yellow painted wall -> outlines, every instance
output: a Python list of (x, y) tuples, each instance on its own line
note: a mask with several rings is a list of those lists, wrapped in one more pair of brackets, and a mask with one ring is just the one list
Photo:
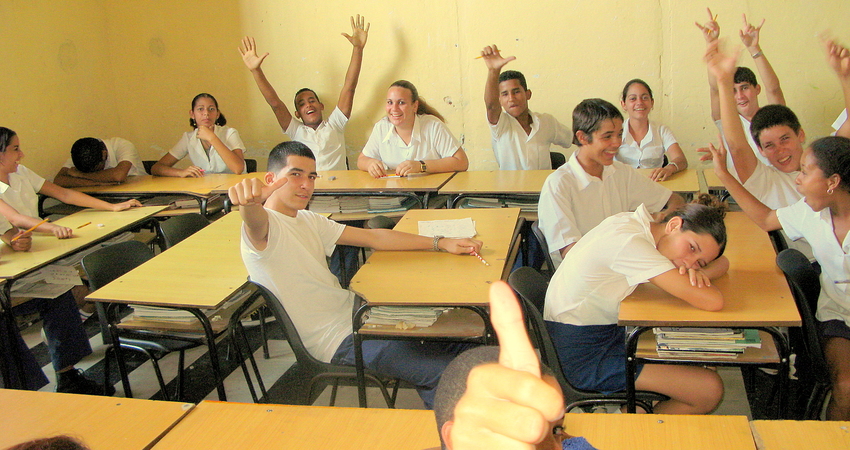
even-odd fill
[[(495, 43), (518, 59), (507, 67), (525, 72), (532, 92), (531, 109), (552, 114), (569, 126), (574, 105), (585, 97), (600, 97), (616, 103), (623, 84), (634, 76), (645, 79), (655, 90), (656, 105), (652, 118), (670, 126), (693, 163), (696, 159), (694, 149), (715, 138), (716, 130), (709, 117), (708, 90), (702, 57), (704, 42), (693, 21), (706, 21), (705, 2), (692, 0), (626, 1), (621, 0), (520, 2), (500, 0), (435, 0), (428, 2), (394, 2), (375, 0), (358, 6), (339, 0), (316, 2), (282, 2), (278, 0), (231, 0), (211, 2), (178, 2), (159, 0), (85, 1), (6, 1), (0, 4), (0, 15), (11, 28), (0, 49), (7, 70), (0, 71), (0, 84), (7, 93), (0, 117), (0, 124), (19, 130), (26, 150), (44, 152), (45, 158), (27, 163), (44, 175), (52, 175), (65, 157), (70, 142), (81, 135), (119, 135), (134, 141), (145, 159), (155, 159), (170, 148), (188, 128), (187, 117), (191, 98), (200, 91), (216, 95), (230, 125), (240, 130), (250, 157), (262, 158), (273, 145), (285, 139), (236, 50), (242, 35), (255, 35), (261, 52), (271, 52), (263, 68), (287, 104), (297, 89), (308, 85), (317, 91), (329, 112), (336, 102), (350, 56), (351, 45), (339, 33), (350, 31), (348, 15), (361, 13), (372, 25), (353, 111), (346, 135), (352, 161), (368, 137), (372, 126), (384, 113), (383, 104), (387, 86), (400, 77), (414, 82), (422, 96), (446, 116), (450, 130), (464, 138), (472, 169), (495, 168), (483, 104), (484, 62), (474, 59), (484, 45)], [(711, 5), (730, 44), (737, 45), (742, 11), (755, 20), (766, 17), (761, 44), (781, 79), (788, 105), (797, 112), (811, 139), (825, 134), (843, 105), (838, 84), (825, 64), (815, 33), (828, 28), (845, 44), (850, 44), (850, 3), (842, 0), (788, 1), (752, 0), (745, 2), (725, 0)], [(68, 41), (76, 51), (76, 66), (69, 68), (60, 56)], [(742, 55), (742, 64), (753, 67), (751, 57)]]

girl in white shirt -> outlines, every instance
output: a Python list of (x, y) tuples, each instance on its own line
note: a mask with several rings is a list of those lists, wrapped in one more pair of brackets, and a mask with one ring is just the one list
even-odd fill
[(829, 366), (832, 383), (832, 396), (827, 408), (827, 418), (831, 420), (850, 420), (850, 236), (850, 143), (850, 139), (842, 137), (826, 137), (815, 141), (802, 153), (801, 170), (796, 179), (797, 190), (804, 196), (799, 202), (773, 211), (759, 201), (730, 174), (726, 166), (726, 149), (710, 146), (716, 173), (747, 215), (765, 231), (781, 229), (793, 240), (805, 238), (811, 245), (814, 256), (821, 268), (820, 280), (821, 288), (816, 315), (819, 325), (825, 357)]
[(387, 176), (387, 170), (394, 170), (397, 175), (402, 176), (418, 173), (434, 173), (464, 171), (468, 169), (468, 159), (458, 140), (453, 136), (444, 123), (444, 119), (438, 112), (419, 97), (416, 87), (407, 80), (398, 80), (391, 85), (387, 94), (386, 108), (387, 116), (376, 123), (370, 137), (358, 158), (358, 168), (369, 173), (376, 178)]
[[(152, 175), (178, 177), (200, 177), (207, 173), (225, 173), (242, 174), (246, 169), (243, 153), (244, 145), (238, 132), (234, 129), (226, 126), (226, 119), (219, 109), (217, 101), (211, 94), (201, 93), (193, 98), (189, 121), (194, 130), (184, 134), (172, 150), (151, 167)], [(173, 168), (176, 163), (188, 155), (193, 164), (184, 169)]]
[[(649, 120), (648, 116), (654, 105), (654, 100), (651, 88), (643, 80), (633, 79), (626, 84), (622, 92), (621, 105), (629, 116), (623, 124), (624, 130), (623, 140), (616, 159), (635, 168), (653, 168), (650, 178), (656, 181), (662, 181), (668, 178), (673, 174), (686, 168), (688, 164), (681, 148), (669, 128), (664, 125), (658, 124)], [(668, 164), (662, 167), (665, 153), (668, 158)]]

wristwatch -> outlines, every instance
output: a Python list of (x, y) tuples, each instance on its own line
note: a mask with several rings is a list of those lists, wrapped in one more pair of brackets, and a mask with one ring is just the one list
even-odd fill
[(427, 167), (426, 163), (422, 160), (419, 161), (420, 165), (420, 172), (425, 173), (427, 172)]

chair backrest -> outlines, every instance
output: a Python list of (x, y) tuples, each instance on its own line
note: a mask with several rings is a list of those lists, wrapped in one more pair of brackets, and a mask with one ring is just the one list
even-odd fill
[(257, 161), (254, 159), (247, 159), (246, 157), (245, 161), (246, 165), (246, 173), (253, 173), (257, 171)]
[(86, 255), (80, 262), (89, 280), (89, 287), (93, 290), (99, 289), (115, 279), (119, 277), (152, 258), (154, 254), (146, 244), (135, 240), (131, 240), (108, 246)]
[(172, 217), (164, 221), (159, 223), (159, 233), (162, 239), (162, 250), (168, 249), (198, 231), (210, 224), (209, 220), (199, 213), (190, 213)]
[(775, 252), (778, 254), (784, 250), (789, 248), (786, 240), (781, 230), (773, 230), (768, 233), (769, 237), (773, 245)]
[(366, 224), (366, 228), (373, 229), (393, 229), (396, 224), (395, 221), (388, 217), (381, 215), (377, 215), (368, 220)]
[(826, 361), (822, 349), (815, 316), (818, 298), (820, 294), (820, 282), (818, 274), (806, 256), (796, 249), (787, 249), (782, 251), (777, 255), (776, 262), (785, 275), (801, 317), (804, 343), (808, 358), (812, 367), (811, 375), (822, 382), (829, 383)]
[(550, 157), (552, 169), (557, 169), (561, 166), (566, 162), (566, 158), (564, 154), (557, 152), (550, 152)]
[(151, 175), (151, 169), (153, 166), (157, 161), (155, 160), (144, 160), (142, 161), (144, 169), (148, 175)]
[(544, 253), (547, 269), (544, 273), (548, 278), (551, 278), (555, 271), (555, 267), (544, 235), (542, 231), (539, 227), (539, 220), (533, 222), (531, 226), (532, 233), (536, 240), (537, 240), (541, 250)]

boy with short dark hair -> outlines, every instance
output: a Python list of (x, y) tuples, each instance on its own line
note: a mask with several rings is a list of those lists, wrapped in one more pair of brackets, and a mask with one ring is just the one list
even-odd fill
[(63, 187), (77, 187), (119, 184), (125, 181), (128, 175), (141, 175), (145, 173), (144, 167), (134, 145), (125, 139), (115, 137), (103, 140), (91, 137), (78, 139), (71, 147), (71, 156), (54, 178), (54, 183)]
[(516, 57), (503, 58), (494, 44), (484, 48), (481, 53), (488, 69), (484, 98), (491, 135), (494, 154), (501, 170), (522, 170), (551, 169), (550, 145), (555, 144), (565, 148), (570, 146), (571, 131), (551, 115), (531, 112), (527, 106), (533, 92), (527, 88), (526, 80), (522, 73), (510, 70), (500, 73), (501, 69)]

